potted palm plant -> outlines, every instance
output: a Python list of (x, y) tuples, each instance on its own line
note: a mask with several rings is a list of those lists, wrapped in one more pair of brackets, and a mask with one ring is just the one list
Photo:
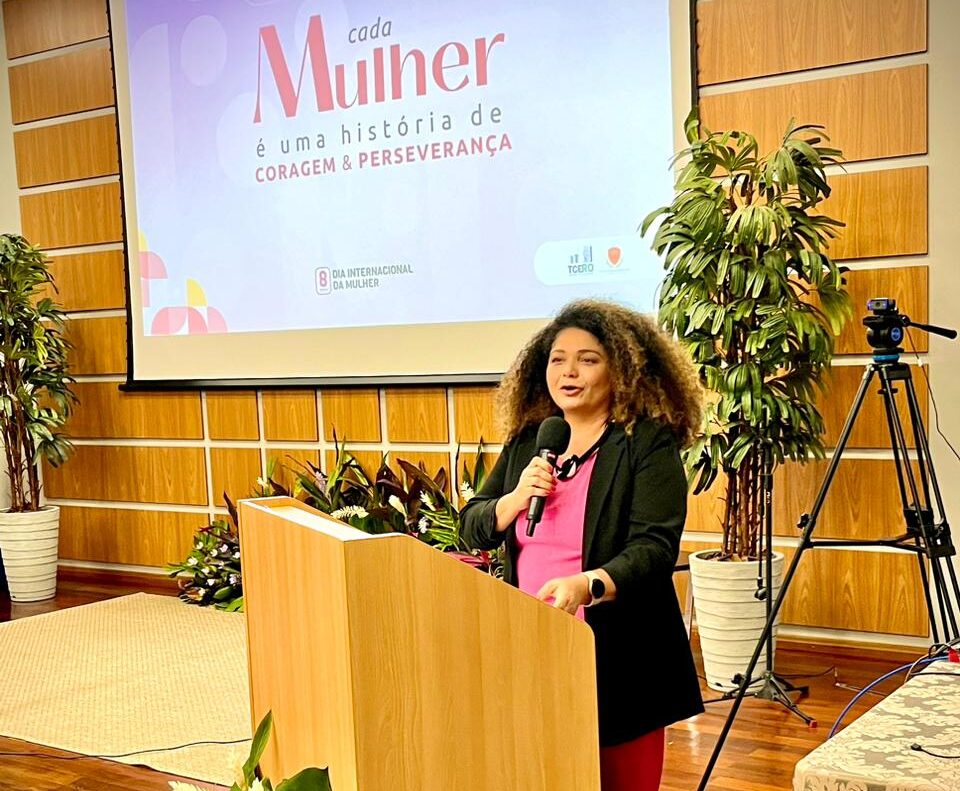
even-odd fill
[[(690, 559), (699, 633), (708, 683), (717, 690), (734, 688), (733, 676), (745, 670), (765, 621), (765, 605), (757, 596), (757, 565), (763, 550), (764, 484), (779, 463), (824, 457), (823, 421), (816, 405), (816, 392), (823, 387), (834, 349), (834, 339), (851, 313), (840, 270), (825, 251), (843, 223), (822, 214), (817, 207), (830, 193), (825, 168), (840, 161), (841, 151), (826, 146), (821, 127), (789, 125), (777, 148), (763, 156), (754, 137), (740, 131), (712, 132), (702, 126), (695, 110), (684, 124), (689, 147), (677, 155), (680, 167), (673, 203), (650, 214), (640, 227), (644, 235), (659, 220), (652, 246), (664, 259), (667, 273), (660, 292), (660, 321), (688, 347), (710, 394), (703, 433), (685, 454), (695, 494), (709, 489), (721, 473), (725, 489), (721, 548), (694, 553)], [(775, 575), (782, 573), (782, 554), (774, 553)]]
[(61, 431), (74, 398), (67, 366), (68, 343), (63, 336), (63, 311), (43, 292), (53, 283), (43, 254), (19, 235), (5, 234), (0, 235), (0, 425), (10, 491), (10, 507), (0, 514), (0, 551), (12, 601), (20, 602), (47, 599), (55, 595), (59, 522), (59, 508), (42, 504), (39, 463), (43, 458), (56, 467), (67, 459), (72, 447)]

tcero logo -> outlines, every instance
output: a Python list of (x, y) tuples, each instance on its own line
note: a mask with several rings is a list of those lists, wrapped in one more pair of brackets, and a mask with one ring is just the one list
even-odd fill
[(257, 94), (254, 123), (261, 123), (262, 66), (265, 55), (285, 116), (289, 118), (297, 116), (306, 68), (309, 63), (318, 113), (341, 108), (400, 100), (404, 97), (404, 70), (411, 70), (416, 96), (426, 96), (429, 82), (441, 91), (452, 92), (460, 91), (472, 83), (479, 87), (488, 85), (490, 59), (494, 47), (505, 42), (505, 34), (501, 32), (489, 39), (485, 36), (475, 38), (470, 47), (460, 41), (450, 41), (441, 45), (430, 57), (422, 49), (412, 48), (404, 51), (399, 44), (374, 48), (370, 59), (358, 59), (355, 65), (355, 92), (348, 98), (346, 64), (334, 64), (331, 72), (321, 14), (310, 16), (298, 77), (295, 85), (275, 24), (259, 28), (257, 79)]

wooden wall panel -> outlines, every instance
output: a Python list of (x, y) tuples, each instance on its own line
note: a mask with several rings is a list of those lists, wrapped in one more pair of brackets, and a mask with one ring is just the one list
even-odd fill
[[(864, 552), (828, 550), (805, 551), (784, 604), (783, 623), (788, 624), (870, 632), (879, 632), (922, 637), (928, 634), (929, 628), (917, 561), (912, 553)], [(792, 555), (786, 552), (788, 564)]]
[[(824, 419), (828, 446), (835, 446), (846, 418), (852, 406), (865, 369), (860, 366), (834, 366), (831, 371), (830, 387), (825, 397), (821, 397), (818, 405)], [(879, 377), (875, 377), (865, 398), (848, 443), (848, 448), (863, 448), (892, 449), (882, 397), (879, 395), (880, 383)], [(926, 379), (920, 370), (915, 367), (911, 371), (923, 422), (928, 425), (928, 389)], [(899, 414), (908, 438), (908, 447), (915, 446), (910, 430), (909, 414), (903, 387), (898, 387), (896, 398)]]
[(805, 0), (801, 2), (784, 2), (780, 0), (723, 0), (712, 2), (698, 2), (696, 6), (699, 80), (702, 85), (925, 51), (927, 47), (926, 28), (926, 0)]
[[(853, 538), (870, 540), (897, 536), (905, 532), (905, 527), (894, 465), (891, 459), (858, 459), (842, 458), (816, 525), (814, 538)], [(775, 475), (774, 504), (774, 532), (779, 535), (800, 537), (796, 525), (802, 514), (810, 511), (827, 469), (828, 461), (818, 460), (803, 465), (790, 463), (780, 468)]]
[(113, 106), (115, 102), (110, 49), (104, 46), (79, 50), (53, 57), (12, 66), (8, 69), (13, 122), (17, 124)]
[(726, 479), (721, 473), (709, 489), (698, 495), (689, 494), (687, 501), (687, 517), (685, 525), (685, 532), (706, 532), (721, 533), (725, 509)]
[[(377, 450), (368, 450), (349, 448), (349, 453), (355, 458), (369, 478), (373, 478), (376, 474), (382, 463), (383, 454)], [(329, 450), (324, 453), (323, 468), (326, 473), (330, 473), (335, 464), (335, 451)], [(400, 458), (406, 458), (406, 453), (399, 452)], [(395, 455), (397, 452), (393, 452), (391, 456)]]
[(259, 450), (248, 448), (212, 448), (210, 452), (214, 504), (225, 505), (223, 498), (224, 491), (235, 503), (240, 499), (248, 497), (252, 494), (257, 484), (257, 480), (262, 474)]
[(214, 440), (259, 440), (258, 408), (255, 391), (231, 390), (229, 391), (213, 391), (206, 393), (206, 402), (209, 437)]
[(160, 567), (183, 559), (190, 553), (193, 534), (209, 520), (202, 514), (179, 512), (61, 506), (60, 537), (60, 558), (84, 561)]
[(123, 237), (120, 202), (120, 186), (118, 182), (83, 187), (22, 195), (20, 201), (23, 235), (33, 244), (46, 249), (89, 245), (122, 241)]
[(842, 150), (847, 162), (927, 153), (927, 65), (912, 66), (707, 96), (700, 98), (701, 117), (710, 130), (741, 129), (756, 136), (761, 151), (768, 151), (778, 145), (790, 120), (794, 118), (797, 124), (824, 124), (832, 145)]
[(444, 443), (449, 440), (446, 391), (440, 388), (433, 389), (389, 389), (386, 394), (387, 428), (389, 442), (411, 442)]
[(76, 438), (137, 438), (202, 439), (203, 435), (199, 392), (124, 392), (119, 389), (119, 384), (111, 382), (78, 382), (72, 388), (80, 400), (70, 418), (67, 428), (69, 435)]
[(116, 116), (112, 114), (59, 124), (28, 129), (15, 132), (14, 137), (18, 185), (22, 188), (119, 174)]
[(124, 255), (121, 249), (101, 252), (56, 256), (49, 257), (49, 267), (56, 289), (47, 288), (42, 290), (42, 296), (49, 296), (57, 302), (67, 311), (86, 311), (125, 308), (126, 284), (124, 265)]
[(321, 397), (324, 427), (324, 436), (327, 442), (333, 441), (335, 433), (338, 441), (375, 442), (381, 441), (379, 399), (378, 390), (342, 389), (326, 389), (321, 392)]
[[(926, 323), (928, 319), (928, 280), (929, 270), (927, 266), (909, 266), (892, 268), (851, 270), (844, 275), (853, 310), (853, 316), (839, 336), (835, 348), (836, 354), (871, 354), (872, 350), (866, 339), (866, 328), (862, 323), (863, 317), (869, 314), (866, 305), (869, 299), (877, 297), (892, 297), (896, 299), (900, 311), (915, 321)], [(928, 350), (928, 334), (914, 329), (910, 335), (917, 351), (924, 352)], [(903, 345), (907, 351), (913, 351), (910, 343), (906, 341)]]
[(278, 483), (292, 493), (294, 489), (297, 474), (307, 473), (305, 467), (301, 466), (304, 462), (309, 462), (316, 466), (320, 465), (319, 451), (315, 449), (292, 449), (285, 448), (268, 450), (267, 454), (268, 468), (273, 461), (275, 465), (272, 480)]
[(262, 393), (264, 425), (264, 436), (269, 441), (316, 441), (318, 437), (317, 398), (315, 390), (301, 390), (267, 390)]
[(822, 205), (823, 213), (848, 223), (829, 249), (829, 255), (838, 260), (928, 253), (928, 211), (927, 166), (835, 175), (829, 179), (834, 192)]
[(126, 320), (122, 317), (105, 317), (101, 318), (71, 319), (66, 324), (66, 337), (74, 346), (69, 355), (70, 372), (74, 375), (105, 374), (122, 374), (126, 372)]
[(477, 443), (482, 441), (488, 444), (497, 444), (503, 441), (502, 433), (498, 430), (494, 401), (495, 387), (460, 387), (453, 390), (453, 404), (455, 428), (455, 441), (459, 443)]
[(105, 37), (108, 33), (107, 4), (102, 0), (6, 0), (3, 4), (3, 25), (5, 34), (7, 55), (9, 59)]
[(77, 446), (74, 456), (64, 465), (55, 469), (45, 463), (43, 472), (46, 497), (58, 499), (69, 499), (207, 505), (204, 456), (202, 448), (169, 447)]

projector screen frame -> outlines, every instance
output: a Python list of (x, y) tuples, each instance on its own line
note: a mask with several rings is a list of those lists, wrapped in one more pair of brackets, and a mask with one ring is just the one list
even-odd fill
[[(356, 388), (379, 386), (417, 387), (422, 386), (488, 385), (498, 383), (505, 372), (404, 374), (400, 375), (323, 376), (214, 378), (154, 379), (140, 379), (136, 377), (134, 354), (134, 320), (132, 297), (136, 292), (132, 284), (125, 176), (125, 144), (121, 120), (121, 94), (118, 83), (117, 49), (114, 34), (115, 7), (123, 4), (126, 0), (107, 0), (107, 22), (111, 54), (112, 76), (116, 106), (116, 139), (118, 148), (120, 211), (123, 234), (123, 253), (126, 294), (126, 381), (120, 385), (120, 390), (145, 392), (254, 389), (312, 389), (325, 386)], [(671, 74), (675, 151), (686, 146), (682, 123), (691, 108), (698, 105), (696, 29), (696, 0), (666, 0), (669, 6)], [(683, 57), (684, 46), (687, 57)]]

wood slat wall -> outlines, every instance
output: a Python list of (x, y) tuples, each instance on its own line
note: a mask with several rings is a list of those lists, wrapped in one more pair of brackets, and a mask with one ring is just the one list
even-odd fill
[(74, 113), (113, 106), (114, 102), (110, 48), (101, 46), (72, 52), (55, 57), (12, 66), (9, 70), (10, 89), (13, 120), (15, 124), (68, 115)]
[[(281, 459), (275, 477), (292, 486), (292, 460), (332, 460), (332, 438), (346, 439), (367, 471), (374, 472), (385, 449), (433, 470), (450, 465), (457, 443), (499, 443), (491, 388), (327, 389), (315, 391), (212, 391), (201, 394), (120, 393), (117, 381), (126, 371), (126, 328), (122, 314), (83, 316), (70, 320), (73, 371), (84, 379), (72, 430), (82, 443), (67, 467), (45, 471), (48, 496), (89, 504), (65, 507), (63, 557), (95, 562), (158, 566), (184, 552), (199, 514), (150, 510), (153, 502), (219, 508), (223, 489), (238, 498), (250, 492), (264, 460)], [(866, 297), (894, 295), (917, 321), (927, 317), (927, 265), (912, 258), (909, 266), (890, 266), (897, 256), (924, 256), (927, 250), (927, 150), (927, 65), (895, 58), (926, 49), (926, 0), (708, 0), (696, 6), (703, 115), (708, 124), (739, 126), (773, 141), (791, 114), (801, 123), (822, 123), (859, 166), (847, 175), (831, 175), (834, 194), (824, 209), (849, 224), (831, 251), (838, 260), (861, 260), (847, 277), (858, 315), (837, 341), (840, 354), (868, 352), (859, 320)], [(47, 250), (65, 251), (53, 261), (62, 300), (69, 311), (116, 310), (125, 304), (121, 251), (109, 249), (122, 239), (112, 79), (104, 0), (7, 0), (3, 3), (18, 172), (24, 233)], [(789, 615), (798, 624), (911, 634), (921, 631), (903, 563), (881, 553), (824, 552), (811, 568)], [(824, 529), (859, 535), (875, 530), (890, 493), (871, 497), (866, 484), (888, 481), (890, 473), (874, 469), (874, 459), (844, 460)], [(776, 498), (778, 532), (788, 536), (823, 467), (784, 469)], [(863, 369), (856, 366), (836, 369), (834, 390), (824, 406), (828, 427), (834, 436)], [(690, 529), (715, 534), (722, 504), (715, 493), (691, 500)], [(883, 447), (884, 435), (873, 403), (854, 435), (854, 447)], [(867, 603), (887, 590), (902, 591), (909, 605), (903, 614)], [(787, 84), (736, 85), (737, 80), (805, 70)], [(881, 156), (915, 158), (888, 170), (871, 165)], [(808, 70), (848, 63), (843, 73), (818, 74)], [(876, 58), (894, 58), (881, 69), (856, 65)], [(107, 114), (79, 117), (74, 114), (103, 108)], [(837, 578), (841, 596), (822, 580)], [(846, 599), (859, 575), (866, 582)], [(917, 336), (919, 352), (926, 352), (926, 337)], [(76, 184), (92, 177), (108, 183)], [(916, 382), (925, 406), (924, 382)]]
[(108, 36), (107, 6), (103, 0), (7, 0), (3, 5), (3, 22), (8, 60), (23, 56)]
[(22, 195), (20, 200), (23, 234), (35, 244), (46, 249), (50, 249), (118, 242), (123, 240), (120, 204), (120, 193), (119, 182)]
[(50, 256), (50, 269), (57, 291), (48, 290), (43, 293), (53, 298), (67, 311), (93, 311), (125, 308), (126, 288), (123, 251), (118, 250), (100, 252)]
[(780, 0), (701, 0), (697, 5), (697, 36), (700, 86), (704, 86), (750, 78), (889, 57), (925, 51), (927, 45), (926, 0), (805, 0), (801, 2), (784, 2)]
[(22, 188), (119, 174), (116, 115), (110, 114), (65, 123), (33, 128), (15, 133), (14, 138), (18, 178), (18, 185)]
[[(736, 129), (741, 118), (751, 118), (752, 124), (749, 130), (756, 137), (761, 150), (766, 152), (777, 145), (792, 118), (801, 123), (810, 118), (825, 126), (832, 145), (842, 150), (847, 161), (855, 161), (927, 153), (927, 65), (921, 64), (912, 66), (705, 96), (701, 103), (701, 116), (708, 129)], [(888, 120), (878, 123), (885, 116)]]

